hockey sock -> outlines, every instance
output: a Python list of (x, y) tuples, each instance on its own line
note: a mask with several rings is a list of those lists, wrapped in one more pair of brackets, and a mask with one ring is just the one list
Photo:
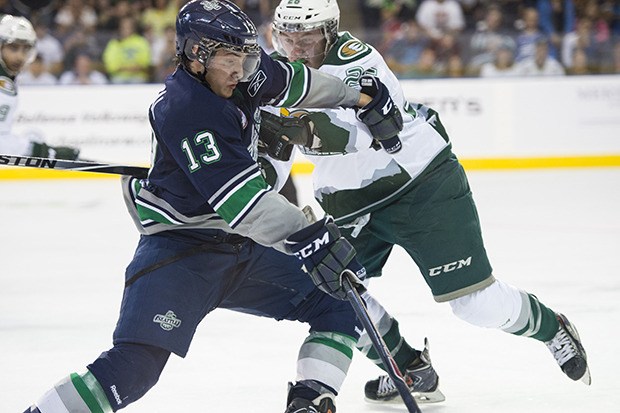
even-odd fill
[(522, 328), (511, 333), (517, 335), (521, 335), (530, 337), (540, 341), (546, 342), (552, 339), (557, 332), (559, 325), (555, 312), (551, 310), (543, 304), (532, 294), (524, 293), (529, 304), (530, 305), (523, 305), (529, 309), (529, 313), (527, 317), (523, 317), (525, 324)]
[(297, 364), (297, 381), (316, 381), (322, 383), (329, 388), (335, 394), (338, 392), (345, 378), (351, 362), (353, 354), (353, 349), (356, 341), (354, 338), (341, 334), (333, 332), (320, 332), (312, 331), (302, 345), (299, 352)]
[(88, 371), (81, 375), (74, 373), (62, 380), (40, 398), (30, 411), (37, 413), (63, 413), (80, 412), (103, 413), (110, 413), (113, 411), (100, 384), (92, 374)]
[[(421, 352), (411, 347), (400, 333), (398, 321), (391, 317), (377, 300), (366, 292), (363, 297), (372, 320), (375, 324), (397, 365), (401, 371), (405, 371), (418, 357)], [(360, 337), (356, 347), (374, 363), (378, 365), (381, 369), (385, 370), (380, 358), (375, 349), (368, 335), (364, 331)]]
[[(401, 371), (405, 371), (407, 367), (411, 365), (416, 360), (420, 353), (409, 345), (400, 333), (398, 321), (386, 314), (388, 316), (379, 322), (377, 326), (382, 335), (382, 337), (397, 365)], [(370, 341), (365, 331), (360, 338), (359, 343), (364, 341), (363, 346), (357, 348), (363, 353), (374, 363), (378, 365), (381, 369), (386, 370), (381, 360), (372, 343), (366, 344)], [(385, 333), (383, 327), (388, 327)]]
[(484, 289), (450, 301), (453, 312), (456, 316), (474, 325), (489, 328), (497, 328), (509, 333), (516, 335), (531, 337), (541, 341), (549, 341), (555, 334), (559, 326), (555, 313), (541, 303), (534, 295), (527, 293), (497, 279), (494, 283)]

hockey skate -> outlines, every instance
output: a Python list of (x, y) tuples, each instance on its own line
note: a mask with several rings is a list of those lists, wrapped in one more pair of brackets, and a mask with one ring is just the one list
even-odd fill
[(545, 343), (551, 352), (564, 373), (570, 378), (575, 381), (580, 380), (589, 386), (591, 383), (591, 378), (587, 362), (587, 355), (581, 343), (580, 338), (576, 329), (564, 315), (558, 313), (557, 316), (559, 323), (559, 329), (553, 339)]
[[(428, 339), (425, 339), (425, 347), (420, 355), (406, 370), (405, 379), (414, 398), (419, 403), (435, 403), (444, 401), (445, 397), (438, 387), (439, 383), (438, 375), (432, 366), (429, 354), (429, 346)], [(365, 386), (365, 400), (372, 403), (403, 403), (395, 384), (387, 375), (383, 375), (378, 378), (367, 382)]]
[[(336, 413), (335, 402), (335, 396), (330, 392), (323, 392), (317, 397), (311, 400), (310, 400), (302, 396), (312, 394), (307, 392), (310, 389), (301, 383), (294, 385), (289, 382), (289, 391), (287, 399), (287, 408), (285, 413)], [(314, 394), (318, 394), (318, 392), (314, 392)], [(323, 391), (324, 387), (320, 390)]]

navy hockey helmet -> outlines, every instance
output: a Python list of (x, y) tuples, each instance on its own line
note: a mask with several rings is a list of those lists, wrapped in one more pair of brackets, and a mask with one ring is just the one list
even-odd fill
[(198, 61), (207, 69), (209, 65), (209, 60), (215, 51), (219, 49), (225, 49), (244, 54), (243, 75), (241, 81), (248, 81), (258, 68), (260, 63), (260, 48), (258, 44), (258, 36), (256, 27), (246, 14), (233, 3), (225, 0), (193, 0), (182, 7), (178, 14), (176, 24), (176, 54), (180, 57), (182, 62), (189, 61)]

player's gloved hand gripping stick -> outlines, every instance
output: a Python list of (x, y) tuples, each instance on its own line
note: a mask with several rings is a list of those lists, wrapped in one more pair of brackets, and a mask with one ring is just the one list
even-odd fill
[(306, 270), (317, 287), (328, 294), (340, 300), (347, 300), (347, 294), (342, 285), (343, 272), (347, 270), (352, 274), (351, 281), (363, 289), (361, 281), (365, 276), (365, 268), (356, 260), (354, 247), (342, 236), (332, 217), (328, 216), (291, 235), (286, 241), (287, 248), (303, 262)]
[(386, 86), (376, 77), (365, 75), (360, 78), (359, 83), (361, 87), (361, 92), (372, 97), (372, 101), (358, 111), (358, 117), (368, 128), (375, 139), (378, 140), (385, 151), (391, 154), (398, 152), (403, 147), (398, 134), (403, 129), (403, 121), (401, 113), (394, 103)]

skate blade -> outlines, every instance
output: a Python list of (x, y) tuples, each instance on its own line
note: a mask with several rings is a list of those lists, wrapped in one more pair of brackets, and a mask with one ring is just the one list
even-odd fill
[(589, 369), (589, 367), (586, 367), (586, 370), (584, 374), (581, 378), (580, 381), (581, 381), (587, 385), (591, 385), (591, 377)]
[[(438, 389), (432, 392), (423, 392), (425, 393), (417, 392), (413, 392), (412, 394), (417, 403), (425, 404), (442, 402), (445, 401), (445, 397), (443, 393)], [(402, 402), (402, 400), (399, 396), (397, 399)]]
[[(411, 393), (417, 403), (424, 404), (428, 404), (441, 402), (445, 401), (445, 397), (443, 393), (438, 389), (432, 392), (413, 392)], [(402, 398), (400, 396), (396, 396), (392, 398), (385, 400), (373, 400), (368, 398), (364, 398), (366, 402), (374, 404), (395, 405), (404, 405)]]

